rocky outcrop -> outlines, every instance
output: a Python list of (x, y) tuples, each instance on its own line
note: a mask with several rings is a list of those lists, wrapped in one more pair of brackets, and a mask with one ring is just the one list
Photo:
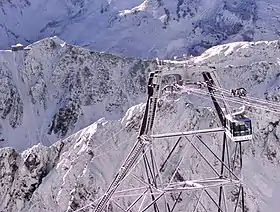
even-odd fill
[[(0, 76), (1, 80), (0, 111), (3, 129), (2, 134), (3, 139), (0, 146), (13, 146), (20, 150), (24, 149), (39, 142), (49, 145), (58, 139), (66, 136), (81, 129), (104, 116), (110, 119), (119, 119), (129, 107), (142, 100), (146, 89), (146, 78), (150, 68), (153, 69), (156, 64), (154, 61), (146, 61), (129, 58), (123, 58), (108, 54), (95, 52), (76, 46), (69, 45), (55, 37), (45, 39), (33, 44), (26, 50), (17, 52), (5, 51), (0, 51)], [(10, 135), (16, 132), (21, 142), (12, 143)]]

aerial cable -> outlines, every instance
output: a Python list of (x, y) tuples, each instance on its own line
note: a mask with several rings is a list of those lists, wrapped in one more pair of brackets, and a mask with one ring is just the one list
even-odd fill
[[(280, 104), (270, 101), (254, 97), (249, 96), (245, 95), (247, 96), (243, 99), (248, 99), (254, 101), (260, 102), (268, 105), (279, 107), (280, 105)], [(219, 87), (215, 86), (211, 87), (226, 93), (230, 95), (232, 94), (226, 89)]]
[[(238, 102), (245, 105), (253, 107), (260, 109), (266, 110), (274, 113), (280, 113), (280, 110), (275, 108), (269, 107), (265, 105), (257, 104), (259, 103), (254, 103), (247, 101), (244, 99), (243, 101), (239, 100), (233, 100), (229, 97), (225, 97), (225, 99), (227, 99), (229, 101), (235, 102), (237, 103)], [(222, 96), (218, 94), (217, 96), (221, 97), (219, 96)]]
[[(271, 112), (271, 113), (280, 114), (280, 111), (276, 109), (271, 110), (273, 109), (263, 106), (264, 105), (255, 104), (248, 102), (242, 102), (237, 100), (233, 100), (229, 98), (224, 97), (220, 97), (222, 96), (215, 94), (216, 98), (223, 99), (237, 104), (249, 106), (256, 109), (265, 110)], [(193, 93), (195, 92), (199, 94), (207, 95), (207, 94), (199, 92), (200, 91), (194, 91)]]
[[(250, 102), (247, 100), (249, 100), (261, 103), (267, 105), (275, 106), (279, 107), (280, 106), (279, 104), (268, 101), (265, 101), (265, 100), (252, 97), (245, 96), (247, 97), (243, 98), (240, 98), (244, 101)], [(231, 97), (231, 93), (227, 90), (216, 86), (213, 86), (212, 88), (220, 91), (220, 92), (229, 94)], [(260, 105), (263, 106), (265, 105)], [(215, 95), (217, 95), (216, 93)]]
[[(256, 104), (252, 104), (247, 102), (237, 101), (239, 100), (234, 100), (230, 98), (224, 97), (222, 97), (216, 94), (216, 98), (220, 99), (224, 98), (224, 99), (234, 103), (242, 105), (246, 105), (254, 108), (257, 109), (268, 111), (272, 113), (274, 113), (280, 115), (280, 111), (279, 110), (273, 111), (275, 110), (271, 110), (268, 108), (260, 107), (260, 105)], [(207, 93), (205, 93), (198, 91), (192, 91), (192, 94), (196, 96), (202, 97), (206, 99), (210, 100), (210, 98)], [(220, 101), (219, 101), (220, 103), (222, 102)]]
[[(250, 100), (252, 101), (261, 103), (267, 105), (279, 107), (280, 105), (277, 103), (276, 103), (269, 101), (253, 97), (247, 96), (243, 99), (246, 100)], [(230, 95), (231, 95), (229, 91), (221, 91)], [(216, 89), (218, 89), (217, 87)]]
[[(259, 105), (253, 105), (246, 102), (243, 102), (238, 100), (234, 100), (230, 98), (225, 97), (215, 94), (215, 97), (219, 99), (228, 100), (229, 101), (237, 104), (244, 105), (244, 104), (253, 107), (260, 109), (261, 109), (270, 110), (265, 108), (259, 107)], [(193, 90), (190, 92), (194, 95), (201, 97), (203, 96), (206, 99), (210, 99), (210, 97), (208, 97), (208, 93), (201, 91), (197, 90)], [(278, 112), (276, 111), (271, 111), (276, 113)], [(219, 101), (221, 104), (221, 100)]]
[[(263, 107), (267, 107), (267, 105), (275, 106), (279, 107), (280, 105), (276, 103), (269, 102), (264, 100), (262, 100), (255, 98), (250, 97), (246, 97), (244, 98), (240, 98), (244, 101), (251, 104), (256, 104)], [(219, 90), (223, 93), (227, 93), (227, 94), (231, 95), (231, 93), (229, 91), (221, 89), (222, 88), (216, 87), (211, 87), (217, 90)], [(247, 100), (255, 101), (253, 102), (259, 102), (259, 104), (257, 103), (253, 103)], [(220, 94), (214, 94), (217, 95), (222, 95)], [(230, 97), (225, 97), (228, 98)], [(274, 107), (273, 109), (275, 109)], [(261, 103), (263, 104), (260, 104)]]
[[(271, 117), (269, 117), (265, 116), (265, 117), (258, 113), (256, 113), (249, 111), (247, 111), (245, 112), (256, 116), (260, 116), (265, 119), (273, 121), (274, 121), (276, 120)], [(209, 100), (210, 100), (210, 97), (205, 96), (198, 94), (194, 94), (195, 96)], [(220, 103), (223, 103), (219, 100), (216, 100)]]
[[(276, 103), (262, 99), (257, 98), (248, 96), (244, 97), (246, 98), (241, 98), (245, 101), (250, 102), (247, 100), (255, 101), (253, 102), (257, 102), (267, 105), (269, 105), (279, 107), (280, 105)], [(220, 96), (221, 95), (223, 94), (221, 93), (226, 93), (230, 96), (232, 95), (228, 90), (221, 87), (215, 86), (208, 85), (210, 86), (208, 87), (210, 87), (221, 92)], [(216, 93), (215, 95), (217, 95)], [(263, 106), (265, 105), (261, 105)]]
[[(215, 97), (221, 99), (222, 99), (238, 104), (245, 105), (255, 108), (263, 110), (269, 111), (273, 113), (280, 114), (280, 110), (278, 110), (274, 108), (273, 109), (259, 104), (248, 102), (246, 101), (234, 100), (231, 98), (222, 96), (218, 94), (215, 94)], [(208, 93), (204, 92), (205, 91), (195, 90), (189, 90), (193, 95), (194, 93), (208, 96)]]

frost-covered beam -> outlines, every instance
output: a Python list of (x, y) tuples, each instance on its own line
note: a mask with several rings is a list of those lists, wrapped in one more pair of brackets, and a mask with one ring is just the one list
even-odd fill
[[(221, 186), (231, 186), (240, 184), (240, 180), (226, 179), (215, 178), (211, 179), (192, 180), (188, 180), (179, 182), (174, 182), (166, 184), (161, 185), (165, 187), (166, 188), (160, 189), (153, 189), (153, 190), (152, 194), (156, 195), (160, 194), (164, 192), (167, 193), (175, 191), (190, 190), (194, 190), (211, 188), (215, 187), (219, 188)], [(135, 188), (127, 189), (116, 192), (114, 198), (132, 196), (136, 196), (141, 195), (146, 191), (148, 187), (137, 187)]]
[(223, 132), (224, 130), (224, 128), (215, 128), (211, 129), (197, 130), (192, 131), (182, 132), (169, 133), (159, 134), (151, 135), (152, 138), (162, 138), (184, 136), (196, 134), (210, 133), (217, 132)]
[[(219, 180), (214, 180), (212, 183), (211, 181), (203, 182), (203, 181), (200, 183), (190, 181), (180, 182), (179, 185), (174, 184), (170, 187), (164, 188), (163, 191), (166, 192), (181, 191), (188, 190), (192, 190), (205, 189), (215, 187), (219, 188), (221, 186), (231, 186), (240, 184), (240, 181), (238, 180), (223, 179)], [(184, 183), (184, 185), (181, 184)]]

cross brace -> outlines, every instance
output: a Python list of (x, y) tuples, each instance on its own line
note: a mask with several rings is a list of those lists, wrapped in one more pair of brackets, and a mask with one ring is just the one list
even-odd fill
[(177, 137), (189, 135), (199, 134), (208, 133), (219, 132), (223, 132), (225, 131), (224, 128), (215, 128), (211, 129), (197, 130), (192, 131), (182, 132), (169, 133), (159, 134), (157, 134), (151, 135), (152, 138), (160, 138)]

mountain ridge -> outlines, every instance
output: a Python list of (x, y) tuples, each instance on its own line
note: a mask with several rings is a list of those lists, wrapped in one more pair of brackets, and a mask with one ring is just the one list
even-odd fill
[[(145, 83), (148, 69), (155, 66), (155, 62), (146, 62), (141, 60), (130, 58), (123, 58), (108, 54), (95, 52), (76, 46), (69, 45), (55, 37), (45, 39), (29, 46), (27, 50), (14, 52), (10, 51), (0, 51), (0, 61), (1, 79), (3, 83), (1, 101), (2, 105), (1, 134), (1, 146), (12, 146), (20, 150), (22, 150), (39, 142), (46, 145), (49, 145), (61, 137), (64, 137), (90, 124), (103, 116), (112, 119), (120, 118), (124, 111), (137, 102), (137, 96), (142, 96), (146, 89)], [(21, 142), (17, 141), (21, 137)]]
[[(186, 0), (171, 1), (167, 0), (158, 0), (109, 1), (102, 0), (96, 1), (85, 0), (75, 1), (66, 0), (62, 1), (53, 0), (37, 2), (33, 0), (27, 0), (17, 3), (12, 1), (0, 4), (0, 48), (8, 48), (7, 44), (11, 45), (17, 43), (29, 44), (45, 37), (58, 36), (71, 44), (77, 44), (95, 50), (126, 56), (132, 56), (140, 58), (170, 58), (174, 56), (191, 55), (197, 56), (207, 49), (218, 44), (240, 41), (274, 40), (279, 38), (279, 2), (270, 0), (237, 0), (233, 2), (229, 0), (198, 0), (194, 1)], [(34, 25), (33, 17), (37, 17), (37, 21)]]

